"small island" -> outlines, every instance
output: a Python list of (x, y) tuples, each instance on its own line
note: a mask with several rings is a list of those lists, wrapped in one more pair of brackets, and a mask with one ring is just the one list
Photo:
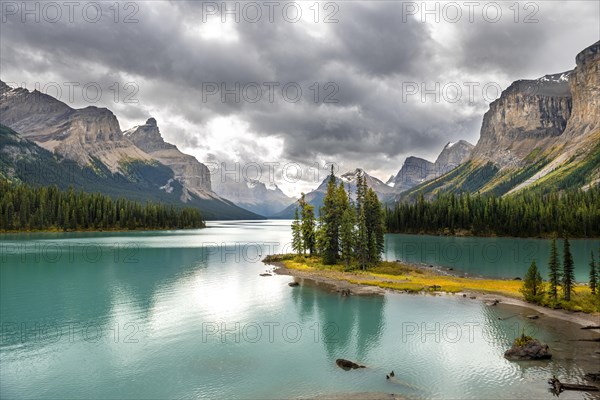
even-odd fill
[[(534, 260), (523, 279), (496, 279), (460, 276), (451, 269), (429, 265), (411, 264), (399, 261), (383, 261), (381, 257), (384, 239), (384, 211), (374, 191), (367, 187), (365, 179), (358, 173), (355, 200), (347, 193), (342, 182), (338, 185), (332, 169), (318, 222), (315, 217), (314, 208), (301, 197), (292, 226), (292, 247), (295, 253), (269, 255), (262, 261), (277, 267), (276, 273), (328, 284), (343, 295), (382, 294), (385, 289), (411, 293), (457, 294), (474, 299), (479, 295), (489, 296), (483, 299), (493, 305), (503, 302), (532, 308), (555, 317), (572, 320), (581, 324), (589, 325), (597, 322), (600, 311), (599, 269), (592, 251), (590, 260), (590, 283), (576, 283), (574, 275), (574, 264), (567, 236), (563, 242), (563, 261), (559, 260), (556, 239), (552, 240), (548, 281), (543, 280)], [(584, 318), (574, 318), (572, 312), (583, 312)]]

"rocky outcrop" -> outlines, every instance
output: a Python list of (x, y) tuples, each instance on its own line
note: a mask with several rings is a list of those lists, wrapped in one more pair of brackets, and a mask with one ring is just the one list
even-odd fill
[(512, 347), (505, 352), (504, 357), (511, 361), (534, 360), (539, 360), (550, 359), (552, 356), (547, 345), (543, 344), (536, 339), (528, 338), (520, 338), (515, 341)]
[(149, 118), (145, 124), (132, 128), (124, 132), (125, 137), (130, 140), (138, 147), (159, 161), (173, 170), (176, 179), (181, 182), (188, 191), (203, 197), (211, 197), (211, 178), (209, 169), (194, 157), (183, 153), (174, 145), (164, 141), (156, 121), (154, 118)]

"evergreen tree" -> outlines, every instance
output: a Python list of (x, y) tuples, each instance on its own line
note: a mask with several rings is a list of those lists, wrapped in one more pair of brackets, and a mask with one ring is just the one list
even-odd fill
[(544, 294), (544, 290), (543, 281), (534, 259), (531, 264), (525, 276), (521, 293), (523, 294), (526, 301), (536, 303), (540, 303), (543, 298)]
[(303, 246), (302, 235), (301, 224), (299, 218), (298, 208), (295, 208), (295, 215), (294, 220), (292, 223), (292, 247), (293, 251), (300, 255), (303, 251)]
[(343, 182), (342, 184), (341, 182), (337, 190), (337, 202), (341, 213), (341, 217), (339, 233), (339, 240), (340, 238), (339, 246), (341, 254), (341, 258), (346, 265), (349, 265), (353, 256), (353, 252), (355, 240), (355, 233), (356, 215), (350, 199), (344, 188)]
[(339, 231), (341, 220), (341, 211), (337, 193), (337, 189), (333, 166), (332, 165), (330, 176), (328, 182), (326, 194), (323, 201), (323, 206), (320, 210), (320, 220), (319, 251), (323, 258), (323, 263), (331, 265), (336, 263), (339, 255)]
[(570, 244), (567, 236), (564, 240), (563, 257), (563, 272), (562, 276), (563, 280), (563, 293), (565, 301), (570, 301), (571, 295), (574, 291), (573, 286), (575, 282), (574, 271), (574, 263), (570, 249)]
[(365, 204), (365, 215), (366, 233), (368, 246), (367, 253), (369, 263), (374, 264), (381, 260), (381, 254), (384, 249), (384, 230), (385, 230), (381, 205), (374, 191), (370, 188), (366, 189)]
[(362, 170), (357, 172), (357, 187), (356, 204), (357, 222), (356, 241), (355, 245), (358, 264), (362, 270), (367, 269), (369, 254), (369, 238), (367, 230), (367, 222), (365, 206), (366, 188), (366, 181), (362, 174)]
[(301, 220), (302, 246), (304, 254), (306, 254), (307, 249), (310, 255), (315, 255), (316, 242), (315, 225), (314, 206), (313, 206), (306, 202), (304, 193), (302, 193), (300, 201), (301, 213)]
[(561, 281), (560, 268), (560, 260), (559, 262), (556, 240), (555, 236), (552, 240), (550, 258), (548, 266), (549, 274), (549, 293), (555, 303), (558, 301), (558, 287)]
[(598, 282), (599, 276), (598, 271), (596, 267), (596, 264), (593, 251), (591, 253), (589, 267), (590, 265), (589, 280), (590, 280), (589, 284), (591, 291), (592, 294), (595, 294), (598, 287)]

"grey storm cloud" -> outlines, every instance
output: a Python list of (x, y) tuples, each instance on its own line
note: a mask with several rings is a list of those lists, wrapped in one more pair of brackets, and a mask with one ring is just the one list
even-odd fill
[[(202, 129), (212, 118), (234, 116), (248, 123), (251, 131), (259, 137), (275, 136), (284, 139), (283, 157), (289, 160), (304, 160), (322, 155), (360, 166), (382, 168), (381, 161), (398, 163), (398, 157), (414, 154), (433, 158), (446, 142), (463, 138), (475, 142), (488, 101), (478, 97), (475, 104), (446, 102), (424, 103), (418, 95), (405, 101), (404, 83), (409, 82), (433, 84), (448, 81), (495, 81), (504, 89), (512, 80), (539, 76), (573, 67), (575, 54), (598, 39), (598, 2), (537, 2), (536, 24), (521, 21), (529, 10), (522, 10), (516, 23), (507, 3), (503, 3), (504, 17), (493, 24), (476, 14), (472, 24), (464, 16), (458, 23), (424, 23), (417, 17), (403, 15), (405, 4), (398, 2), (335, 2), (337, 23), (324, 24), (324, 9), (317, 24), (308, 10), (300, 23), (289, 23), (276, 13), (274, 23), (264, 17), (255, 24), (242, 20), (229, 26), (237, 40), (204, 39), (199, 32), (204, 26), (202, 2), (166, 1), (134, 2), (139, 9), (135, 16), (137, 23), (115, 22), (109, 7), (114, 3), (101, 3), (105, 16), (96, 23), (85, 22), (76, 11), (74, 23), (64, 18), (55, 23), (22, 21), (20, 13), (8, 12), (4, 5), (0, 30), (1, 78), (6, 81), (55, 79), (65, 81), (106, 81), (140, 80), (139, 104), (109, 106), (118, 116), (128, 120), (143, 119), (147, 109), (167, 110), (198, 128), (169, 137), (178, 145), (202, 146)], [(202, 86), (212, 82), (222, 84), (229, 88), (250, 83), (280, 82), (275, 100), (253, 102), (215, 95), (205, 100)], [(281, 98), (279, 87), (292, 81), (303, 89), (301, 100), (294, 104)], [(311, 85), (319, 84), (320, 98), (314, 102)], [(324, 103), (322, 97), (334, 92), (335, 103)], [(160, 126), (163, 132), (169, 132), (169, 126)], [(392, 171), (399, 168), (398, 164), (388, 166)], [(329, 82), (335, 84), (326, 90), (324, 85)], [(120, 20), (128, 13), (121, 9)]]

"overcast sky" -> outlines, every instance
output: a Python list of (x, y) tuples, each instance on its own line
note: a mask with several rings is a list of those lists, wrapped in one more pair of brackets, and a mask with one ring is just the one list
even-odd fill
[[(399, 170), (406, 156), (416, 155), (433, 161), (446, 142), (464, 139), (476, 144), (483, 115), (493, 99), (515, 79), (529, 79), (574, 68), (576, 53), (600, 39), (599, 1), (567, 1), (503, 2), (478, 2), (427, 2), (428, 14), (422, 14), (424, 3), (378, 1), (271, 3), (229, 2), (227, 8), (235, 11), (226, 14), (221, 2), (148, 1), (134, 2), (82, 2), (70, 7), (59, 1), (55, 3), (30, 2), (27, 14), (22, 2), (2, 2), (0, 33), (0, 79), (33, 89), (37, 83), (51, 95), (58, 95), (51, 81), (62, 87), (61, 99), (74, 107), (93, 105), (110, 108), (118, 117), (122, 130), (141, 124), (151, 116), (156, 118), (165, 139), (211, 166), (221, 162), (262, 165), (262, 180), (267, 182), (270, 163), (284, 192), (294, 195), (314, 187), (324, 176), (324, 164), (332, 162), (344, 172), (359, 166), (383, 180)], [(293, 182), (294, 163), (302, 165), (301, 181)], [(78, 82), (70, 100), (68, 82)], [(321, 165), (320, 175), (315, 178), (315, 165)], [(103, 92), (95, 102), (95, 87)], [(87, 98), (82, 88), (87, 85)]]

